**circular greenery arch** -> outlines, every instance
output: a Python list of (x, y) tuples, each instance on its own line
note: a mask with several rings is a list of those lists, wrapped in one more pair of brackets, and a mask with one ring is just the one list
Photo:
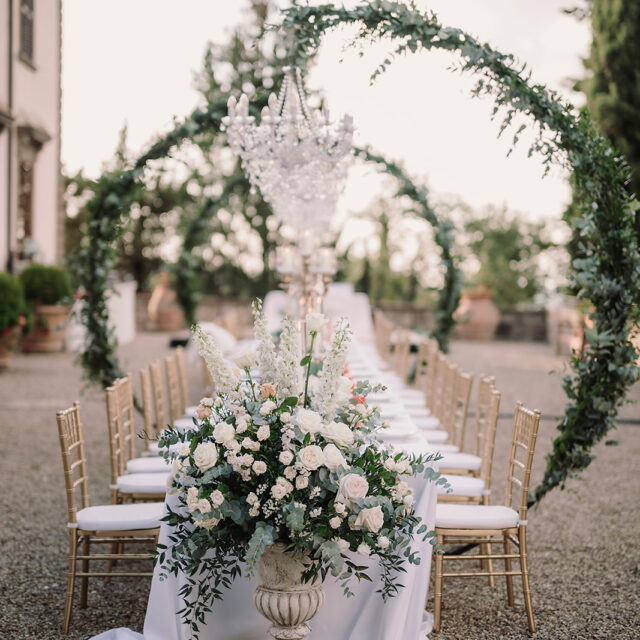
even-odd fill
[[(415, 7), (384, 0), (373, 0), (348, 9), (331, 5), (303, 6), (294, 1), (293, 7), (284, 10), (283, 27), (292, 32), (298, 44), (297, 56), (303, 60), (317, 50), (323, 33), (340, 25), (354, 24), (359, 26), (358, 37), (371, 41), (383, 38), (400, 43), (374, 72), (372, 80), (386, 69), (393, 56), (423, 50), (439, 49), (457, 53), (460, 61), (457, 69), (480, 74), (473, 95), (492, 95), (495, 102), (494, 116), (501, 107), (506, 114), (500, 132), (510, 125), (518, 113), (530, 116), (537, 125), (537, 137), (529, 152), (541, 154), (547, 171), (554, 162), (571, 169), (580, 204), (580, 216), (571, 222), (583, 256), (573, 261), (573, 279), (580, 298), (588, 301), (593, 329), (587, 331), (589, 346), (581, 358), (572, 358), (573, 374), (564, 378), (563, 386), (568, 399), (565, 416), (558, 426), (560, 434), (554, 441), (543, 479), (529, 497), (532, 504), (588, 466), (592, 458), (591, 450), (615, 425), (615, 418), (629, 388), (638, 378), (637, 353), (630, 341), (630, 331), (637, 320), (640, 297), (640, 258), (633, 223), (639, 204), (626, 190), (631, 175), (624, 159), (615, 153), (610, 144), (595, 128), (586, 109), (579, 113), (543, 85), (531, 83), (526, 67), (518, 64), (513, 56), (501, 53), (459, 29), (442, 26), (433, 12), (419, 12)], [(522, 125), (514, 135), (514, 144), (526, 126)]]
[[(201, 133), (221, 130), (222, 119), (227, 113), (226, 102), (220, 101), (210, 105), (205, 109), (197, 109), (184, 121), (150, 147), (148, 151), (138, 158), (131, 169), (103, 174), (98, 181), (93, 196), (86, 206), (88, 214), (86, 243), (78, 251), (76, 263), (84, 300), (80, 313), (81, 322), (86, 327), (86, 338), (79, 358), (89, 380), (106, 387), (123, 374), (116, 355), (117, 342), (109, 325), (107, 297), (112, 287), (110, 276), (119, 256), (114, 245), (124, 230), (124, 224), (136, 186), (142, 179), (149, 162), (170, 156), (172, 150), (187, 139), (194, 139)], [(447, 221), (441, 222), (429, 206), (426, 189), (415, 185), (399, 166), (365, 149), (360, 149), (356, 151), (367, 161), (380, 165), (399, 182), (398, 195), (406, 195), (414, 201), (417, 214), (429, 221), (434, 228), (436, 242), (440, 246), (445, 273), (444, 286), (440, 292), (434, 334), (443, 350), (447, 350), (449, 337), (454, 325), (453, 314), (458, 305), (462, 283), (462, 277), (452, 253), (452, 225)], [(220, 196), (207, 199), (196, 216), (185, 222), (183, 247), (175, 268), (177, 297), (189, 324), (194, 322), (199, 298), (197, 273), (202, 263), (193, 250), (205, 242), (209, 222), (227, 203), (235, 191), (246, 185), (246, 178), (239, 176), (228, 181)], [(266, 98), (252, 103), (253, 114), (257, 115), (266, 102)]]

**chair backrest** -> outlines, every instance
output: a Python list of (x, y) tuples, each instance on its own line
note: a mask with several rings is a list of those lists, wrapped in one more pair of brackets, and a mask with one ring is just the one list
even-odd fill
[(400, 327), (396, 327), (395, 332), (395, 337), (393, 357), (393, 365), (395, 371), (403, 382), (406, 382), (408, 377), (408, 371), (409, 357), (411, 346), (411, 337), (410, 332), (405, 329)]
[(433, 390), (432, 397), (428, 399), (428, 407), (433, 415), (439, 419), (441, 419), (442, 408), (444, 399), (443, 394), (445, 380), (448, 370), (448, 358), (442, 353), (438, 353), (436, 358), (434, 375)]
[(432, 409), (433, 398), (435, 393), (435, 382), (437, 371), (438, 356), (440, 353), (438, 342), (433, 338), (427, 341), (426, 360), (426, 366), (425, 385), (424, 385), (426, 400), (426, 406), (430, 409)]
[(152, 393), (155, 418), (155, 425), (157, 434), (166, 427), (169, 421), (167, 409), (167, 405), (165, 392), (161, 365), (158, 360), (149, 366), (151, 379)]
[(512, 441), (508, 463), (505, 504), (519, 511), (521, 521), (526, 522), (530, 476), (540, 418), (540, 411), (526, 409), (521, 402), (517, 402), (514, 418)]
[(144, 442), (144, 447), (147, 451), (149, 447), (149, 440), (154, 439), (157, 435), (153, 415), (153, 395), (151, 379), (150, 367), (148, 366), (140, 370), (140, 378), (142, 399), (144, 431), (146, 435)]
[(419, 342), (416, 360), (414, 385), (416, 389), (425, 392), (425, 402), (426, 400), (426, 386), (427, 378), (428, 360), (430, 341), (424, 339)]
[(115, 380), (112, 385), (106, 389), (106, 401), (107, 417), (110, 451), (111, 484), (116, 485), (117, 477), (126, 473), (126, 467), (127, 461), (135, 457), (135, 434), (133, 396), (130, 376)]
[(459, 368), (454, 364), (447, 360), (444, 369), (444, 373), (441, 392), (442, 396), (440, 403), (440, 412), (438, 416), (441, 423), (448, 432), (450, 442), (453, 436), (452, 425), (455, 407), (455, 384)]
[(184, 410), (178, 377), (177, 367), (175, 355), (165, 357), (165, 368), (167, 383), (167, 390), (169, 409), (169, 416), (172, 423), (182, 417)]
[(179, 387), (180, 389), (183, 412), (189, 404), (188, 382), (187, 378), (185, 356), (184, 348), (180, 346), (175, 349), (175, 358), (177, 370)]
[(495, 439), (499, 414), (501, 394), (495, 388), (491, 388), (491, 390), (483, 423), (484, 427), (484, 432), (481, 440), (482, 446), (477, 455), (481, 455), (482, 463), (480, 471), (480, 477), (484, 482), (486, 495), (488, 496), (490, 491), (492, 467), (494, 454)]
[(381, 356), (387, 361), (391, 355), (391, 340), (393, 329), (393, 325), (387, 318), (383, 312), (379, 310), (374, 310), (374, 329), (378, 351)]
[(485, 449), (485, 442), (487, 430), (486, 428), (487, 414), (490, 408), (492, 395), (495, 389), (495, 378), (485, 376), (481, 374), (479, 381), (477, 401), (475, 413), (474, 437), (472, 454), (478, 456), (482, 456)]
[[(89, 507), (88, 478), (82, 425), (79, 402), (75, 402), (71, 408), (59, 411), (56, 414), (65, 481), (69, 524), (77, 524), (76, 516), (78, 509)], [(76, 492), (80, 490), (80, 499), (78, 500)]]
[(473, 381), (473, 376), (458, 369), (456, 373), (453, 393), (450, 407), (449, 426), (450, 440), (452, 444), (458, 446), (459, 450), (463, 450), (465, 430), (466, 426), (470, 394)]

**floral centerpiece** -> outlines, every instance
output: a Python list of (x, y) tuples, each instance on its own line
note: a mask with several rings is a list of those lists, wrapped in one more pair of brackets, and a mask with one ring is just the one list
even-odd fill
[(303, 583), (321, 582), (329, 573), (340, 581), (347, 596), (351, 579), (370, 579), (357, 557), (376, 557), (382, 569), (381, 595), (384, 600), (399, 591), (398, 575), (405, 561), (417, 564), (421, 558), (410, 549), (413, 535), (434, 538), (413, 511), (414, 498), (405, 477), (421, 472), (428, 480), (444, 482), (429, 464), (433, 456), (409, 457), (375, 440), (375, 431), (383, 426), (379, 412), (367, 404), (366, 395), (376, 388), (363, 381), (355, 385), (344, 373), (351, 332), (345, 319), (336, 322), (321, 367), (314, 376), (314, 343), (325, 323), (324, 315), (308, 314), (305, 325), (310, 337), (308, 353), (300, 355), (301, 336), (292, 319), (285, 317), (278, 347), (273, 343), (259, 302), (254, 305), (256, 349), (236, 357), (234, 366), (225, 360), (216, 345), (200, 327), (194, 328), (195, 338), (218, 389), (216, 398), (202, 398), (192, 430), (165, 429), (159, 440), (165, 456), (174, 460), (168, 488), (178, 506), (170, 509), (166, 520), (172, 527), (169, 545), (160, 545), (157, 558), (164, 574), (181, 572), (185, 575), (183, 618), (196, 634), (205, 614), (246, 565), (247, 574), (253, 574), (265, 552), (277, 544), (304, 560)]

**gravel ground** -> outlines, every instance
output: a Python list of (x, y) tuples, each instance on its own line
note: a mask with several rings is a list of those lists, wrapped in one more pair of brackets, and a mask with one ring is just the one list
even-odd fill
[[(67, 544), (66, 503), (54, 411), (81, 399), (91, 481), (91, 497), (94, 504), (108, 501), (108, 453), (103, 392), (84, 388), (80, 371), (69, 354), (15, 355), (11, 369), (0, 375), (0, 427), (10, 453), (2, 467), (5, 491), (0, 494), (0, 611), (0, 639), (49, 640), (60, 638), (65, 589)], [(538, 630), (534, 638), (555, 640), (628, 639), (640, 637), (639, 543), (640, 425), (621, 424), (613, 436), (620, 446), (598, 446), (596, 458), (581, 480), (570, 481), (568, 490), (552, 492), (529, 516), (529, 533), (532, 593)], [(451, 357), (474, 375), (483, 372), (494, 375), (503, 394), (502, 412), (511, 413), (517, 399), (547, 415), (561, 415), (564, 403), (561, 382), (565, 360), (554, 356), (549, 346), (520, 343), (477, 343), (454, 341)], [(481, 579), (447, 581), (444, 591), (443, 630), (431, 640), (521, 638), (529, 637), (519, 584), (516, 580), (516, 609), (506, 605), (506, 591), (500, 579), (493, 590)], [(150, 580), (121, 580), (89, 582), (89, 609), (74, 609), (69, 640), (80, 640), (116, 626), (142, 630)], [(142, 332), (134, 344), (121, 348), (123, 367), (136, 373), (139, 367), (169, 352), (167, 335)], [(510, 431), (509, 419), (500, 420), (494, 468), (494, 499), (501, 499)], [(534, 467), (534, 482), (540, 478), (556, 427), (555, 420), (542, 421)], [(199, 367), (193, 368), (192, 402), (199, 398)], [(639, 405), (628, 405), (623, 412), (623, 417), (640, 419)], [(633, 400), (640, 401), (640, 386), (632, 390)]]

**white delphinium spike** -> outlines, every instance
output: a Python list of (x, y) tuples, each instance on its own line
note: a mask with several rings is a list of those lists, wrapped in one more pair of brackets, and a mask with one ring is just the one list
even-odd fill
[(238, 379), (233, 373), (231, 366), (225, 359), (222, 353), (211, 336), (204, 331), (200, 325), (196, 325), (193, 332), (198, 345), (198, 350), (200, 354), (204, 359), (210, 373), (218, 391), (223, 393), (230, 394), (235, 391), (238, 385)]
[(277, 377), (277, 365), (275, 347), (272, 337), (268, 329), (266, 318), (263, 312), (261, 300), (255, 300), (252, 306), (254, 319), (254, 331), (257, 344), (257, 365), (262, 377), (263, 382), (275, 382)]
[(339, 388), (340, 380), (344, 373), (348, 348), (352, 335), (347, 318), (340, 318), (334, 323), (331, 343), (321, 371), (318, 376), (318, 390), (313, 399), (313, 408), (323, 416), (327, 421), (334, 418), (339, 399)]
[(300, 392), (300, 387), (302, 370), (299, 365), (300, 357), (300, 335), (291, 316), (285, 316), (282, 325), (282, 329), (278, 354), (277, 359), (277, 394), (278, 398), (282, 399), (293, 396), (297, 396)]

